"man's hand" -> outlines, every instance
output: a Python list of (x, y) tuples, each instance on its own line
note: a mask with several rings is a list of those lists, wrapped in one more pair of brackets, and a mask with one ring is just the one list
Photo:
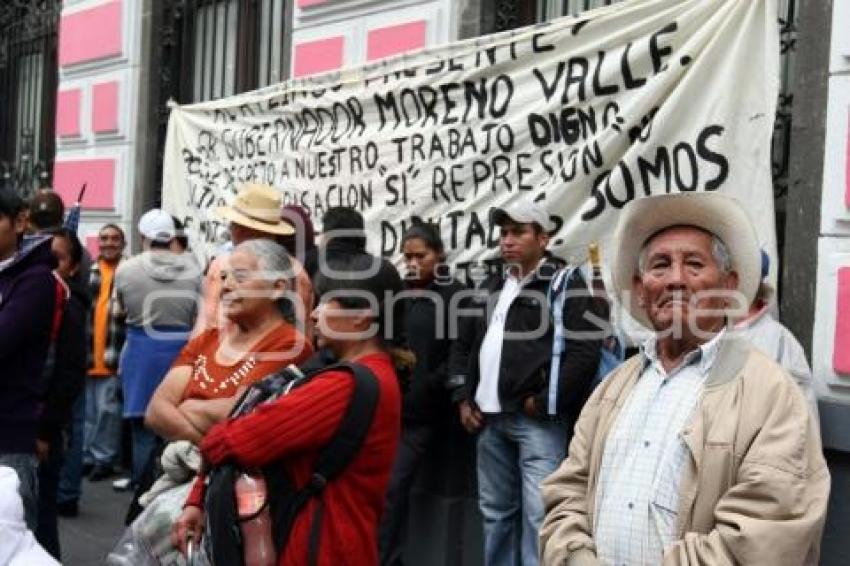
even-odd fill
[(484, 425), (484, 418), (482, 413), (468, 401), (464, 400), (459, 403), (460, 420), (463, 427), (470, 433), (477, 433)]
[(49, 455), (50, 447), (48, 442), (36, 438), (36, 454), (38, 461), (42, 463), (47, 461)]
[(540, 413), (537, 408), (534, 397), (530, 396), (524, 399), (523, 406), (523, 411), (525, 415), (531, 418), (540, 418)]
[(203, 528), (203, 510), (195, 506), (187, 506), (175, 522), (172, 529), (171, 539), (172, 545), (185, 555), (187, 552), (187, 542), (190, 535), (196, 548), (201, 539)]

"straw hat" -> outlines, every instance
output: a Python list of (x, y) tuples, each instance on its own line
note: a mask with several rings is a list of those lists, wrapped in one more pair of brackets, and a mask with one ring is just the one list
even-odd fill
[(245, 184), (239, 191), (231, 205), (217, 207), (215, 211), (217, 215), (228, 221), (256, 230), (275, 235), (290, 235), (294, 233), (294, 227), (280, 218), (281, 200), (279, 191), (268, 185), (262, 184)]
[(749, 217), (737, 200), (721, 193), (680, 193), (640, 198), (627, 205), (620, 219), (616, 237), (616, 255), (612, 267), (613, 284), (619, 300), (636, 320), (645, 326), (653, 328), (644, 310), (632, 298), (633, 278), (637, 271), (640, 252), (646, 242), (654, 235), (662, 230), (675, 226), (694, 226), (716, 235), (728, 247), (732, 270), (738, 274), (738, 291), (745, 296), (748, 306), (754, 299), (760, 282), (761, 260), (757, 234)]

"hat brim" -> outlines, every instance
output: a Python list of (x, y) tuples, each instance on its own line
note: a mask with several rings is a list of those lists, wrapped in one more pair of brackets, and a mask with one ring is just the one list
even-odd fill
[(639, 306), (633, 292), (633, 281), (637, 272), (639, 255), (646, 241), (662, 230), (676, 226), (694, 226), (716, 235), (727, 246), (731, 259), (731, 267), (738, 275), (737, 291), (745, 297), (748, 306), (754, 300), (760, 280), (761, 257), (757, 233), (748, 215), (735, 199), (721, 193), (694, 193), (645, 197), (632, 202), (625, 209), (619, 223), (616, 240), (616, 256), (612, 266), (613, 283), (619, 300), (634, 319), (652, 330), (652, 324), (643, 308)]
[(551, 226), (547, 227), (546, 225), (540, 225), (539, 221), (512, 217), (506, 210), (497, 207), (491, 210), (490, 219), (491, 224), (498, 226), (502, 226), (506, 222), (513, 222), (521, 224), (537, 223), (547, 234), (552, 235), (555, 231)]
[(257, 220), (250, 217), (228, 206), (220, 206), (215, 209), (215, 213), (220, 217), (228, 221), (256, 230), (269, 234), (285, 236), (294, 234), (295, 230), (290, 224), (281, 219), (274, 224)]
[(490, 218), (492, 224), (500, 226), (507, 220), (512, 220), (510, 216), (501, 208), (495, 208), (491, 210)]

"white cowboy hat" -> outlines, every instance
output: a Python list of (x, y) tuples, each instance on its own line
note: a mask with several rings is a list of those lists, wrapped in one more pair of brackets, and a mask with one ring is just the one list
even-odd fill
[(273, 235), (290, 235), (294, 233), (294, 228), (288, 223), (281, 219), (281, 197), (279, 191), (269, 185), (261, 184), (246, 184), (241, 188), (230, 206), (220, 206), (215, 209), (216, 214), (226, 220), (250, 228)]
[(627, 205), (620, 219), (616, 235), (616, 255), (612, 267), (613, 284), (619, 300), (632, 316), (643, 325), (653, 328), (644, 310), (639, 306), (632, 292), (633, 278), (637, 272), (639, 255), (644, 245), (652, 236), (665, 229), (675, 226), (694, 226), (716, 235), (729, 249), (732, 270), (738, 274), (738, 292), (743, 294), (749, 307), (756, 294), (760, 280), (761, 260), (758, 237), (749, 216), (734, 198), (718, 193), (681, 193), (640, 198)]

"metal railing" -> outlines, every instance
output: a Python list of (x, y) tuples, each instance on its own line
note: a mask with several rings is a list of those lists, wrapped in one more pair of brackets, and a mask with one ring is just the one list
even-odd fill
[(38, 3), (13, 0), (0, 5), (0, 178), (10, 182), (27, 196), (37, 188), (48, 185), (55, 148), (54, 132), (55, 128), (56, 90), (58, 77), (57, 58), (57, 27), (61, 4), (59, 0), (46, 0)]

